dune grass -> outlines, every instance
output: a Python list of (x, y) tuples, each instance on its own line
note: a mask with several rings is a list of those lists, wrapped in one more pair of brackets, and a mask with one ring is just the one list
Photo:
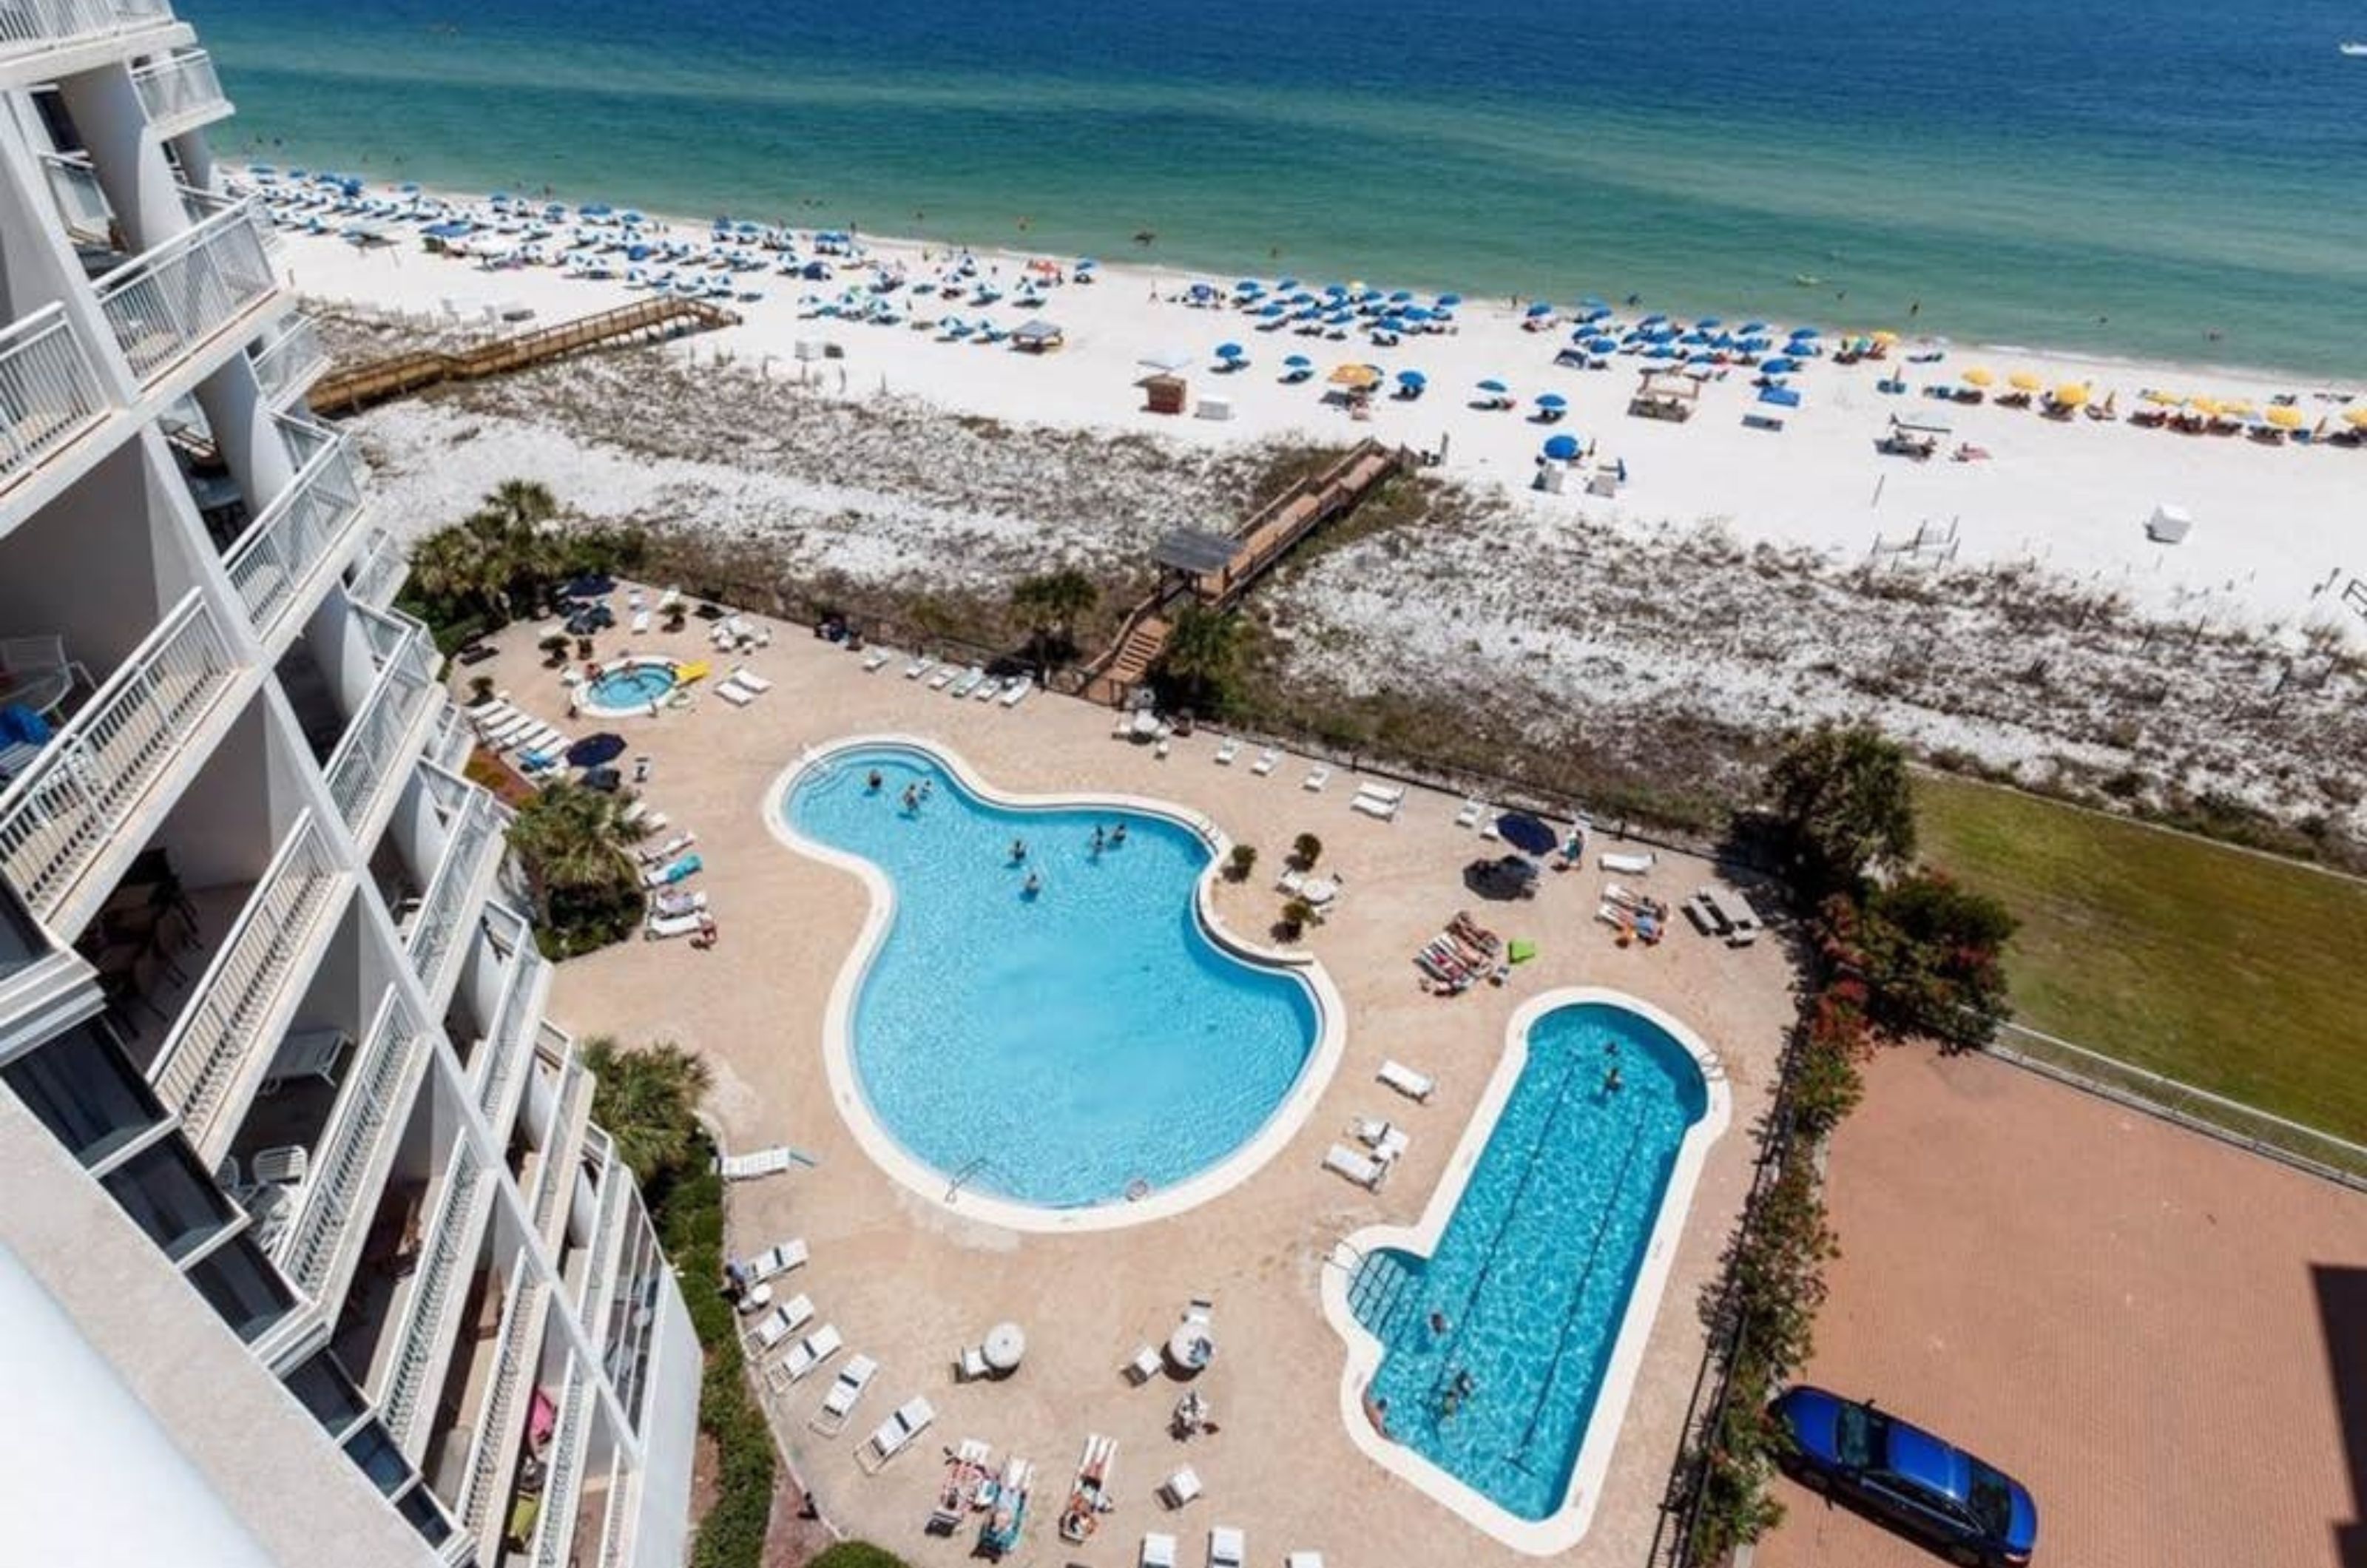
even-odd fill
[(2017, 1021), (2098, 1052), (2356, 1142), (2367, 1143), (2367, 884), (1980, 784), (1927, 775), (1915, 785), (1924, 859), (2005, 901), (2022, 923), (2007, 959)]

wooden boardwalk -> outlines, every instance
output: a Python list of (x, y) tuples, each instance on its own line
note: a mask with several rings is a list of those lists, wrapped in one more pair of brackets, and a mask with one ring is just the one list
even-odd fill
[(457, 353), (430, 350), (411, 351), (327, 374), (309, 390), (308, 402), (316, 414), (350, 412), (447, 381), (478, 379), (520, 370), (583, 350), (628, 341), (665, 338), (737, 324), (737, 314), (699, 299), (647, 299), (521, 333)]

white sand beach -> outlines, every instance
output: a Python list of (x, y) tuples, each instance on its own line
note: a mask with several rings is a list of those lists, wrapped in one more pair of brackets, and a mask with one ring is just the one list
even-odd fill
[[(2101, 362), (2038, 352), (1949, 346), (1941, 363), (1883, 362), (1810, 361), (1793, 381), (1804, 399), (1778, 432), (1745, 425), (1756, 395), (1745, 368), (1705, 385), (1697, 413), (1685, 424), (1636, 419), (1625, 412), (1644, 361), (1618, 356), (1596, 372), (1555, 366), (1569, 326), (1529, 332), (1509, 301), (1466, 302), (1452, 333), (1410, 336), (1391, 350), (1266, 331), (1238, 310), (1178, 303), (1192, 283), (1232, 280), (1105, 265), (1093, 286), (1056, 286), (1035, 311), (995, 308), (1003, 327), (1038, 314), (1062, 329), (1065, 346), (1043, 355), (944, 338), (934, 331), (801, 317), (799, 299), (843, 286), (757, 273), (742, 280), (764, 299), (732, 304), (743, 324), (688, 340), (674, 351), (702, 364), (722, 359), (845, 400), (914, 397), (955, 413), (1085, 430), (1152, 434), (1186, 446), (1246, 446), (1280, 435), (1342, 442), (1367, 435), (1437, 453), (1445, 476), (1527, 496), (1542, 523), (1575, 517), (1618, 525), (1715, 523), (1739, 543), (1807, 547), (1841, 565), (1927, 531), (1952, 538), (1957, 565), (2023, 563), (2170, 618), (2367, 630), (2367, 609), (2343, 605), (2344, 588), (2367, 571), (2367, 526), (2355, 499), (2367, 474), (2367, 448), (2202, 435), (1999, 406), (1938, 403), (1920, 390), (1979, 365), (2003, 391), (2017, 372), (2047, 388), (2072, 381), (2128, 413), (2146, 388), (2268, 404), (2286, 393), (2309, 424), (2341, 430), (2346, 391), (2292, 378)], [(431, 255), (402, 230), (395, 243), (361, 250), (333, 234), (287, 233), (287, 258), (299, 289), (314, 298), (483, 327), (504, 309), (520, 324), (549, 324), (643, 297), (620, 283)], [(1574, 432), (1600, 463), (1625, 463), (1627, 480), (1613, 496), (1533, 493), (1542, 441)], [(1227, 420), (1150, 413), (1137, 383), (1161, 355), (1184, 356), (1193, 400), (1229, 404)], [(1920, 462), (1877, 450), (1892, 414), (1937, 417), (1952, 426), (1937, 457)], [(1376, 365), (1387, 378), (1366, 421), (1325, 400), (1330, 371), (1349, 362)], [(866, 239), (866, 254), (927, 279), (945, 265), (945, 251)], [(2150, 543), (2144, 525), (2158, 502), (2185, 509), (2194, 528), (2175, 547)], [(1493, 378), (1511, 389), (1512, 410), (1474, 407), (1476, 384)], [(1015, 284), (1026, 258), (980, 255), (980, 272)], [(980, 315), (961, 300), (908, 302), (922, 317)], [(1385, 395), (1406, 368), (1429, 378), (1419, 401)], [(1314, 380), (1284, 385), (1281, 362), (1295, 354), (1315, 362)], [(1546, 392), (1567, 399), (1567, 417), (1545, 425), (1531, 412)], [(1219, 372), (1213, 350), (1228, 342), (1248, 351), (1246, 368)], [(799, 361), (799, 345), (832, 344), (839, 357)], [(1908, 384), (1904, 396), (1876, 389), (1894, 371)], [(704, 242), (704, 225), (675, 224), (677, 237)], [(1958, 445), (1986, 452), (1978, 460), (1950, 460)]]

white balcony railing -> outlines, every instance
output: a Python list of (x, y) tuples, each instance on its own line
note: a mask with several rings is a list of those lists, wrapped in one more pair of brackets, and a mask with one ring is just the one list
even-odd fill
[(172, 15), (165, 0), (13, 0), (0, 10), (0, 58), (62, 45), (84, 42), (169, 20)]
[(80, 337), (60, 306), (52, 304), (34, 312), (0, 333), (0, 484), (33, 468), (42, 457), (90, 427), (104, 412), (108, 402)]
[(575, 1494), (579, 1486), (595, 1386), (579, 1361), (571, 1361), (569, 1375), (559, 1406), (558, 1423), (551, 1460), (548, 1470), (541, 1514), (534, 1540), (533, 1568), (561, 1568), (569, 1559), (569, 1550), (575, 1523)]
[(164, 134), (176, 134), (203, 121), (230, 113), (230, 106), (222, 92), (211, 56), (202, 49), (189, 49), (165, 55), (132, 71), (132, 81), (152, 125)]
[(308, 597), (299, 592), (322, 558), (334, 552), (362, 517), (361, 469), (349, 442), (337, 433), (283, 416), (278, 422), (300, 467), (296, 476), (225, 553), (226, 565), (257, 630), (266, 642), (293, 612), (308, 607)]
[(47, 746), (8, 793), (0, 795), (0, 865), (36, 915), (46, 919), (55, 914), (93, 861), (119, 837), (145, 795), (187, 747), (195, 723), (235, 678), (237, 660), (203, 601), (192, 592)]
[(518, 1079), (532, 1054), (527, 1035), (535, 1021), (533, 1003), (536, 985), (546, 963), (532, 945), (532, 936), (519, 922), (523, 935), (514, 958), (514, 968), (498, 1018), (483, 1046), (484, 1060), (479, 1065), (478, 1100), (481, 1111), (494, 1124), (497, 1137), (505, 1135), (502, 1113), (510, 1088)]
[(428, 1057), (428, 1039), (397, 990), (390, 988), (352, 1069), (332, 1121), (320, 1141), (296, 1217), (278, 1240), (275, 1257), (284, 1277), (304, 1295), (318, 1301), (336, 1273), (335, 1264), (356, 1220), (377, 1193), (394, 1150), (395, 1113)]
[(277, 285), (266, 250), (267, 220), (253, 202), (241, 200), (128, 262), (96, 283), (101, 307), (135, 374), (146, 384), (158, 379), (247, 310), (269, 297)]
[(620, 1164), (612, 1160), (602, 1182), (589, 1249), (590, 1258), (577, 1302), (578, 1314), (596, 1341), (605, 1332), (605, 1324), (595, 1316), (612, 1282), (611, 1278), (621, 1254), (623, 1193), (631, 1184), (630, 1175)]
[(433, 646), (423, 628), (408, 627), (392, 655), (385, 660), (367, 697), (330, 760), (326, 772), (330, 791), (346, 825), (358, 835), (372, 809), (401, 784), (417, 741), (413, 738), (417, 720), (435, 693)]
[(372, 529), (348, 573), (348, 597), (357, 603), (383, 608), (392, 601), (407, 572), (409, 563), (403, 547), (381, 529)]
[(511, 1291), (501, 1328), (498, 1359), (481, 1420), (477, 1420), (460, 1514), (465, 1529), (472, 1535), (481, 1532), (516, 1457), (523, 1428), (515, 1425), (518, 1392), (529, 1377), (539, 1343), (540, 1308), (549, 1287), (532, 1273), (523, 1255), (514, 1271)]
[(425, 1257), (422, 1259), (402, 1326), (402, 1336), (380, 1407), (383, 1420), (399, 1443), (408, 1448), (410, 1429), (443, 1337), (444, 1321), (460, 1293), (455, 1289), (460, 1274), (473, 1200), (483, 1176), (483, 1168), (472, 1146), (464, 1140), (456, 1146), (448, 1176), (433, 1217)]
[(411, 925), (407, 944), (415, 970), (431, 995), (440, 995), (439, 984), (445, 965), (460, 946), (459, 939), (465, 932), (464, 910), (474, 896), (491, 852), (498, 852), (501, 830), (499, 808), (490, 794), (469, 787), (423, 902)]
[(258, 383), (268, 401), (280, 408), (299, 400), (328, 367), (330, 357), (314, 321), (301, 315), (288, 318), (273, 339), (250, 350), (251, 363)]
[(565, 1067), (533, 1200), (533, 1223), (537, 1233), (548, 1236), (561, 1194), (572, 1191), (580, 1159), (581, 1134), (588, 1118), (592, 1081), (580, 1058), (571, 1055)]
[(309, 809), (302, 814), (252, 894), (150, 1071), (160, 1099), (179, 1112), (190, 1141), (203, 1148), (242, 1064), (271, 1046), (263, 1027), (276, 1001), (301, 977), (311, 939), (330, 906), (341, 874)]

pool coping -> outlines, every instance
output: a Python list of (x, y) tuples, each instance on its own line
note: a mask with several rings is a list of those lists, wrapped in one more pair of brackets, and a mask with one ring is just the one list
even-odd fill
[(1523, 1519), (1411, 1448), (1383, 1437), (1365, 1413), (1364, 1392), (1386, 1354), (1379, 1339), (1357, 1321), (1346, 1299), (1353, 1269), (1332, 1254), (1322, 1269), (1319, 1289), (1324, 1316), (1346, 1344), (1338, 1409), (1353, 1444), (1368, 1458), (1509, 1548), (1540, 1557), (1573, 1549), (1590, 1529), (1709, 1148), (1729, 1128), (1732, 1093), (1718, 1057), (1687, 1025), (1640, 998), (1602, 987), (1569, 987), (1548, 991), (1522, 1005), (1508, 1023), (1506, 1047), (1421, 1218), (1412, 1224), (1375, 1224), (1353, 1232), (1339, 1244), (1361, 1255), (1384, 1247), (1431, 1258), (1463, 1194), (1528, 1061), (1528, 1032), (1546, 1013), (1569, 1005), (1593, 1003), (1621, 1007), (1662, 1029), (1692, 1055), (1704, 1080), (1705, 1108), (1679, 1144), (1668, 1182), (1560, 1506), (1542, 1520)]
[[(1063, 792), (1023, 795), (993, 788), (946, 741), (903, 732), (874, 732), (807, 746), (765, 791), (760, 811), (772, 835), (792, 851), (856, 875), (871, 894), (863, 926), (832, 987), (822, 1024), (824, 1059), (833, 1104), (866, 1154), (891, 1179), (932, 1205), (965, 1217), (1028, 1234), (1070, 1235), (1120, 1230), (1180, 1214), (1223, 1196), (1263, 1168), (1293, 1140), (1333, 1077), (1345, 1051), (1346, 1009), (1335, 984), (1311, 953), (1268, 948), (1232, 933), (1216, 914), (1212, 895), (1233, 842), (1211, 818), (1173, 803), (1118, 793)], [(1217, 947), (1240, 963), (1291, 974), (1306, 986), (1317, 1017), (1316, 1038), (1292, 1088), (1250, 1139), (1211, 1168), (1142, 1198), (1055, 1209), (958, 1188), (958, 1180), (906, 1151), (879, 1121), (864, 1092), (853, 1060), (852, 1017), (861, 988), (893, 922), (896, 893), (887, 874), (870, 861), (809, 839), (791, 827), (784, 809), (796, 780), (844, 752), (897, 747), (924, 753), (984, 802), (1014, 810), (1108, 807), (1159, 818), (1184, 828), (1210, 850), (1210, 862), (1195, 883), (1194, 908), (1200, 927)]]
[[(573, 689), (573, 712), (578, 716), (603, 720), (652, 716), (653, 704), (662, 705), (666, 699), (663, 697), (625, 708), (589, 701), (589, 694), (595, 680), (588, 680)], [(678, 671), (688, 661), (666, 656), (626, 653), (598, 663), (602, 673), (660, 664), (675, 672), (674, 683), (668, 689), (668, 697), (684, 688)]]

